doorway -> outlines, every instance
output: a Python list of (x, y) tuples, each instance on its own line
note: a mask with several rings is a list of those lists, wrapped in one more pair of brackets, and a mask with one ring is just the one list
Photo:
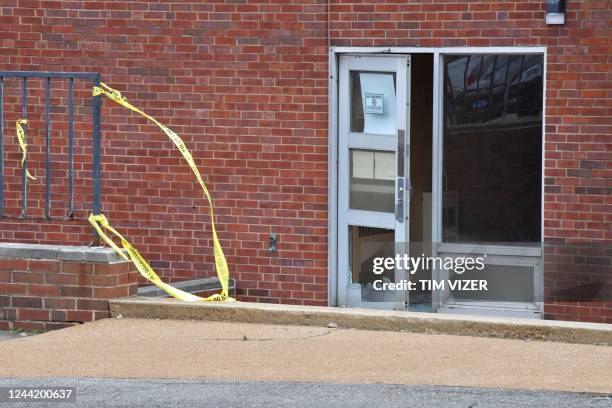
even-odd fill
[[(330, 156), (329, 173), (330, 180), (329, 305), (453, 313), (490, 314), (539, 318), (542, 314), (542, 147), (544, 143), (545, 73), (546, 49), (542, 47), (438, 48), (381, 48), (333, 47), (330, 51)], [(467, 279), (488, 279), (495, 288), (485, 293), (457, 293), (445, 288), (399, 290), (392, 297), (373, 289), (377, 280), (391, 284), (407, 281), (450, 282), (459, 279), (455, 268), (433, 264), (432, 268), (406, 272), (395, 267), (378, 274), (374, 272), (374, 262), (399, 254), (414, 258), (422, 256), (456, 261), (480, 256), (486, 258), (483, 274), (472, 273)]]

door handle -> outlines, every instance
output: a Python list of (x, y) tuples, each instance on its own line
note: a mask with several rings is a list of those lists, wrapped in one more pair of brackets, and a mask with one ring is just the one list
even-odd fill
[(396, 195), (395, 218), (397, 222), (404, 222), (405, 218), (405, 199), (404, 201), (406, 187), (405, 170), (406, 139), (406, 133), (404, 129), (398, 129), (397, 134), (397, 164)]
[(396, 200), (395, 217), (397, 222), (403, 222), (405, 217), (404, 213), (405, 209), (404, 201), (405, 189), (405, 177), (397, 177), (397, 181), (396, 183), (397, 187), (396, 196)]
[(405, 154), (406, 149), (405, 130), (401, 129), (398, 129), (398, 133), (397, 156), (397, 177), (405, 177)]

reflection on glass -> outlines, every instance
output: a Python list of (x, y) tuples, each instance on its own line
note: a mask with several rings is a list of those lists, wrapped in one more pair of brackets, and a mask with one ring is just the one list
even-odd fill
[(390, 212), (394, 212), (394, 203), (395, 153), (381, 151), (350, 149), (350, 167), (349, 205), (351, 209)]
[(543, 59), (542, 55), (461, 55), (444, 57), (445, 91), (444, 95), (443, 210), (444, 240), (464, 242), (540, 242), (542, 125)]
[(394, 135), (396, 131), (395, 117), (396, 113), (395, 73), (382, 73), (351, 71), (351, 132), (377, 134)]
[(494, 265), (485, 265), (484, 269), (480, 271), (475, 269), (459, 274), (451, 273), (450, 280), (485, 280), (487, 283), (487, 290), (467, 291), (455, 290), (451, 291), (453, 299), (466, 301), (468, 300), (483, 301), (512, 302), (534, 302), (533, 294), (534, 290), (533, 286), (534, 282), (534, 267), (520, 266)]

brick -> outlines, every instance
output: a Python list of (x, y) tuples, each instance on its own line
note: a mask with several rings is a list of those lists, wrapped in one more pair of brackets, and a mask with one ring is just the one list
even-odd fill
[(50, 319), (51, 321), (55, 321), (62, 322), (67, 320), (67, 312), (63, 310), (51, 310), (50, 315)]
[(66, 320), (68, 321), (79, 322), (88, 322), (93, 320), (93, 312), (89, 311), (83, 311), (77, 310), (73, 311), (71, 310), (66, 312)]
[(94, 269), (96, 275), (115, 275), (129, 272), (131, 267), (130, 263), (122, 262), (123, 263), (107, 264), (95, 264)]
[(27, 260), (21, 259), (0, 259), (0, 270), (18, 270), (23, 271), (27, 270)]
[(33, 284), (28, 287), (27, 293), (32, 296), (39, 296), (43, 297), (47, 296), (52, 297), (60, 295), (60, 290), (57, 286), (53, 285), (37, 285)]
[(16, 283), (44, 283), (45, 279), (44, 274), (39, 272), (35, 273), (31, 272), (13, 272), (12, 277), (12, 281)]
[(32, 272), (46, 272), (48, 273), (59, 272), (60, 265), (59, 261), (32, 260), (31, 260), (29, 262), (29, 270)]
[(35, 331), (44, 331), (45, 329), (45, 322), (41, 322), (21, 321), (15, 321), (11, 324), (13, 325), (13, 329), (18, 329), (23, 330), (28, 332)]
[(61, 269), (62, 273), (71, 274), (91, 274), (93, 270), (93, 264), (89, 263), (84, 263), (62, 262)]
[(108, 301), (104, 300), (94, 299), (78, 299), (77, 302), (77, 309), (85, 310), (102, 311), (108, 311), (109, 305)]
[(0, 296), (0, 308), (10, 307), (11, 305), (11, 300), (12, 298), (8, 296)]
[(136, 283), (139, 275), (135, 273), (125, 273), (123, 274), (117, 275), (117, 284), (122, 285), (130, 284), (132, 283)]
[(110, 317), (110, 311), (95, 311), (93, 320), (98, 320), (108, 318)]
[(93, 293), (92, 288), (87, 287), (73, 286), (62, 286), (59, 290), (61, 297), (83, 297), (87, 298), (91, 297)]
[(70, 274), (47, 273), (46, 278), (46, 282), (49, 284), (76, 285), (77, 281), (76, 275)]
[(92, 278), (92, 282), (93, 286), (103, 286), (101, 287), (115, 286), (118, 284), (118, 280), (116, 275), (104, 275), (102, 276), (93, 276)]
[(13, 296), (11, 299), (12, 306), (18, 308), (42, 308), (43, 304), (42, 299), (38, 297), (25, 297)]
[(92, 286), (93, 284), (93, 276), (89, 275), (79, 275), (81, 276), (77, 276), (76, 283), (77, 286), (88, 287)]
[(128, 296), (129, 291), (127, 286), (116, 286), (118, 287), (102, 288), (97, 288), (97, 287), (93, 289), (93, 297), (97, 299), (108, 299)]
[(49, 320), (49, 311), (45, 310), (36, 309), (32, 309), (20, 308), (22, 309), (17, 309), (17, 313), (19, 320), (26, 321), (32, 321)]
[(16, 320), (17, 316), (17, 309), (7, 308), (2, 308), (4, 309), (0, 309), (0, 320), (8, 321), (12, 321)]
[(23, 295), (27, 293), (28, 291), (28, 287), (26, 284), (12, 283), (8, 283), (6, 284), (0, 284), (0, 293), (2, 293), (11, 295)]
[(43, 307), (47, 309), (76, 309), (76, 299), (66, 298), (43, 298)]

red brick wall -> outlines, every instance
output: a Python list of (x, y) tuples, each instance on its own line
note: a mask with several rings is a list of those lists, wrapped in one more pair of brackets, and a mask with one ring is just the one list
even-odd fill
[(546, 319), (561, 320), (584, 321), (603, 323), (612, 323), (612, 254), (609, 245), (605, 246), (598, 243), (583, 243), (558, 245), (549, 243), (544, 246), (544, 268), (545, 272), (544, 309)]
[[(215, 197), (221, 238), (242, 299), (272, 302), (326, 304), (327, 285), (327, 35), (330, 28), (332, 45), (391, 46), (548, 46), (545, 166), (545, 239), (612, 243), (610, 115), (610, 10), (606, 0), (569, 1), (565, 26), (545, 26), (543, 1), (332, 1), (329, 26), (326, 1), (249, 1), (247, 5), (229, 2), (71, 2), (8, 0), (0, 17), (0, 69), (70, 70), (99, 71), (107, 82), (120, 89), (137, 105), (145, 108), (185, 137)], [(206, 210), (192, 175), (162, 134), (142, 120), (105, 101), (103, 111), (104, 212), (138, 245), (161, 274), (173, 280), (212, 275), (212, 255)], [(89, 236), (83, 225), (84, 208), (74, 222), (58, 224), (1, 222), (1, 239), (42, 242), (87, 241)], [(279, 251), (272, 256), (267, 255), (267, 235), (272, 232), (279, 234)], [(7, 140), (7, 154), (16, 162), (19, 156), (12, 140)]]
[[(190, 148), (215, 200), (217, 226), (241, 299), (274, 302), (327, 304), (327, 74), (326, 15), (324, 2), (235, 4), (222, 2), (98, 2), (10, 1), (0, 10), (0, 70), (100, 71), (105, 82), (123, 91), (128, 98), (180, 134)], [(112, 222), (144, 253), (159, 273), (170, 281), (214, 275), (213, 256), (206, 202), (187, 165), (160, 129), (106, 100), (103, 107), (103, 210)], [(75, 221), (57, 223), (0, 221), (0, 239), (26, 242), (89, 243), (92, 234), (83, 221), (90, 205), (87, 200), (77, 208)], [(14, 121), (5, 121), (6, 153), (15, 169), (20, 156), (14, 137)], [(16, 171), (11, 181), (11, 214), (19, 215), (19, 175)], [(271, 257), (267, 253), (268, 234), (279, 234), (279, 251)], [(30, 184), (32, 199), (42, 196), (42, 178)], [(42, 163), (31, 161), (36, 175), (44, 177)], [(32, 139), (32, 150), (43, 143), (43, 138)], [(30, 128), (42, 128), (40, 114)], [(7, 110), (20, 108), (4, 104)], [(87, 194), (86, 185), (78, 191)]]
[[(566, 25), (549, 27), (545, 23), (545, 1), (418, 1), (398, 2), (338, 1), (332, 7), (332, 43), (337, 45), (366, 46), (429, 46), (433, 47), (478, 46), (547, 46), (546, 137), (544, 171), (544, 239), (559, 249), (567, 243), (590, 243), (604, 251), (612, 242), (612, 122), (612, 72), (610, 64), (612, 12), (607, 1), (573, 1), (567, 2)], [(560, 261), (550, 257), (545, 258), (546, 308), (546, 318), (603, 322), (610, 322), (612, 300), (609, 296), (609, 284), (605, 285), (595, 301), (579, 301), (574, 294), (561, 300), (549, 294), (559, 289), (570, 289), (577, 285), (611, 279), (612, 268), (609, 251), (601, 263), (590, 269), (579, 255)]]
[(18, 329), (29, 330), (51, 330), (109, 317), (108, 299), (136, 295), (136, 274), (129, 262), (113, 263), (99, 263), (53, 260), (31, 259), (0, 259), (0, 330)]

